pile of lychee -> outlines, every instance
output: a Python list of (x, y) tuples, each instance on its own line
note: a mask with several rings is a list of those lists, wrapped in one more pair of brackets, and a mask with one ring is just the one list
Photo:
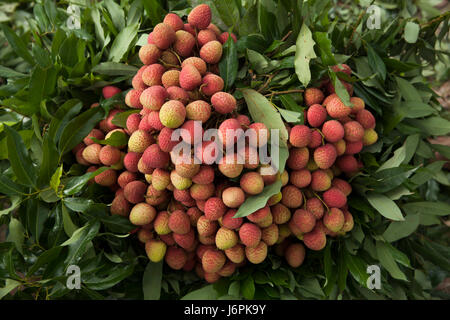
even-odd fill
[[(269, 247), (274, 246), (274, 253), (284, 257), (290, 266), (297, 267), (304, 262), (306, 248), (319, 251), (325, 247), (328, 235), (333, 237), (344, 234), (353, 228), (353, 218), (347, 207), (347, 199), (352, 189), (346, 178), (355, 174), (362, 166), (357, 156), (364, 146), (372, 144), (377, 140), (374, 117), (365, 107), (363, 99), (351, 97), (352, 106), (346, 106), (335, 93), (332, 85), (325, 83), (323, 89), (309, 88), (304, 93), (305, 117), (307, 125), (286, 125), (289, 133), (289, 157), (284, 171), (263, 175), (261, 169), (268, 166), (250, 160), (252, 155), (258, 159), (258, 148), (266, 145), (271, 133), (263, 123), (253, 123), (243, 110), (237, 110), (237, 102), (233, 95), (224, 91), (224, 80), (218, 75), (223, 45), (231, 34), (234, 42), (237, 38), (229, 32), (222, 33), (211, 21), (211, 9), (203, 4), (194, 8), (188, 16), (186, 24), (177, 14), (170, 13), (149, 34), (148, 43), (140, 48), (139, 57), (143, 64), (132, 80), (132, 89), (127, 92), (125, 102), (130, 108), (139, 109), (127, 117), (126, 128), (119, 128), (111, 122), (115, 115), (125, 110), (115, 109), (73, 150), (78, 162), (89, 167), (86, 171), (91, 172), (102, 166), (111, 167), (94, 178), (95, 183), (111, 189), (115, 194), (111, 207), (111, 214), (127, 217), (137, 228), (135, 232), (140, 242), (144, 243), (148, 258), (154, 262), (164, 260), (172, 269), (189, 271), (194, 269), (199, 276), (210, 282), (232, 275), (237, 268), (247, 263), (260, 264), (266, 259)], [(218, 155), (210, 145), (216, 141), (194, 141), (193, 136), (181, 137), (179, 141), (172, 141), (172, 134), (178, 127), (192, 132), (199, 121), (202, 129), (217, 128), (224, 148), (236, 145), (239, 138), (227, 136), (227, 129), (253, 130), (258, 134), (256, 140), (246, 140), (243, 147), (224, 154), (222, 163), (216, 164)], [(264, 188), (280, 179), (282, 187), (279, 193), (272, 196), (264, 207), (243, 218), (234, 218), (237, 211), (247, 198), (262, 193)], [(173, 150), (180, 140), (192, 146), (190, 162), (176, 163)], [(101, 145), (98, 140), (108, 139), (116, 132), (127, 137), (128, 143), (121, 146)], [(103, 96), (108, 99), (122, 90), (109, 85), (103, 89)], [(351, 73), (349, 66), (341, 65), (335, 70)], [(352, 95), (351, 84), (345, 83), (346, 87)]]

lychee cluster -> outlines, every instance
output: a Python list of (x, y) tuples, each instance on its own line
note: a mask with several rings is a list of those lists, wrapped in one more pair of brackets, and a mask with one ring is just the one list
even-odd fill
[[(115, 194), (111, 207), (111, 214), (127, 217), (137, 228), (134, 232), (145, 247), (148, 258), (154, 262), (164, 260), (171, 269), (188, 271), (195, 270), (198, 276), (210, 282), (232, 275), (236, 269), (247, 263), (260, 264), (267, 258), (269, 247), (275, 247), (274, 253), (283, 256), (291, 267), (299, 267), (305, 259), (305, 247), (320, 251), (326, 244), (326, 235), (335, 236), (344, 234), (353, 228), (353, 218), (347, 207), (347, 198), (352, 188), (345, 179), (337, 177), (342, 173), (352, 175), (362, 166), (355, 156), (363, 147), (376, 142), (375, 121), (373, 115), (365, 109), (362, 99), (351, 97), (353, 107), (345, 106), (336, 94), (332, 93), (325, 99), (322, 89), (311, 88), (304, 91), (307, 125), (296, 125), (289, 129), (289, 155), (285, 171), (267, 174), (268, 166), (260, 163), (258, 149), (270, 141), (270, 132), (263, 123), (252, 123), (248, 116), (238, 113), (236, 99), (224, 90), (224, 82), (218, 73), (218, 65), (222, 56), (222, 46), (230, 36), (236, 41), (235, 34), (223, 33), (211, 21), (211, 9), (203, 3), (192, 10), (184, 22), (177, 14), (169, 13), (160, 24), (156, 25), (148, 37), (148, 43), (140, 48), (139, 57), (143, 64), (132, 80), (133, 88), (126, 93), (125, 104), (138, 111), (128, 116), (125, 129), (113, 125), (112, 118), (123, 110), (115, 109), (73, 150), (78, 163), (88, 166), (87, 172), (92, 172), (102, 165), (110, 168), (94, 178), (95, 183), (111, 189)], [(236, 213), (247, 198), (262, 193), (264, 188), (280, 179), (283, 184), (280, 192), (271, 197), (264, 207), (243, 218), (235, 218)], [(218, 128), (220, 144), (215, 141), (194, 140), (196, 130), (202, 133), (211, 128)], [(129, 141), (123, 146), (101, 145), (98, 140), (109, 139), (114, 133), (122, 135)], [(181, 142), (190, 146), (188, 161), (181, 161), (175, 147)], [(103, 96), (107, 99), (120, 92), (117, 87), (108, 86), (103, 89)], [(174, 140), (172, 135), (178, 127), (189, 133)]]

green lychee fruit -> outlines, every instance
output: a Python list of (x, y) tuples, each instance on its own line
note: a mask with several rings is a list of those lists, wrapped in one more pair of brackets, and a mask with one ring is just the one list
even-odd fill
[(162, 211), (157, 214), (157, 215), (154, 221), (154, 226), (155, 232), (159, 235), (166, 235), (170, 233), (171, 233), (171, 229), (170, 229), (168, 224), (169, 222), (170, 214), (166, 211)]
[(160, 110), (159, 114), (159, 118), (162, 124), (167, 127), (174, 129), (180, 127), (183, 123), (185, 119), (186, 115), (186, 110), (184, 106), (180, 101), (175, 100), (171, 100), (165, 103), (164, 103)]
[(156, 210), (150, 205), (146, 203), (137, 203), (132, 209), (130, 213), (129, 219), (132, 224), (141, 226), (144, 225), (151, 223), (154, 219), (156, 215)]
[(156, 263), (164, 259), (165, 253), (166, 255), (167, 245), (162, 241), (153, 239), (147, 242), (146, 241), (145, 247), (146, 253), (148, 257), (151, 261)]
[(229, 187), (224, 190), (222, 194), (222, 198), (223, 202), (227, 207), (232, 208), (237, 208), (241, 206), (244, 202), (245, 200), (245, 196), (244, 192), (241, 188), (237, 187)]
[(232, 230), (228, 229), (224, 227), (222, 227), (217, 231), (215, 241), (217, 248), (221, 250), (225, 250), (234, 247), (238, 242), (238, 237), (236, 233)]

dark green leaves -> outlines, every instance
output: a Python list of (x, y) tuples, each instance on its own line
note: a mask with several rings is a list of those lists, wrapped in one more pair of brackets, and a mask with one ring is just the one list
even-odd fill
[(149, 261), (145, 269), (142, 282), (144, 296), (144, 300), (159, 300), (161, 292), (162, 271), (163, 269), (163, 261), (156, 263)]
[(225, 91), (232, 87), (236, 79), (237, 74), (239, 65), (237, 54), (236, 44), (235, 43), (231, 36), (230, 36), (227, 41), (223, 46), (223, 53), (222, 58), (219, 64), (220, 75), (224, 81), (225, 88), (224, 89)]
[(239, 10), (237, 6), (235, 1), (231, 1), (213, 0), (214, 5), (218, 12), (222, 21), (229, 27), (235, 27), (239, 26)]
[(327, 66), (332, 66), (337, 64), (337, 63), (332, 52), (332, 45), (331, 41), (328, 37), (328, 33), (324, 32), (315, 32), (314, 34), (314, 38), (318, 46), (322, 63), (326, 65)]
[(24, 41), (12, 31), (9, 27), (4, 24), (1, 24), (1, 29), (2, 27), (3, 32), (9, 43), (16, 53), (26, 61), (29, 63), (33, 65), (34, 64), (34, 60), (29, 51)]
[(378, 74), (384, 82), (386, 78), (386, 67), (383, 61), (372, 47), (368, 44), (367, 45), (368, 59), (369, 65), (373, 71), (374, 72), (378, 73)]
[(371, 192), (366, 195), (369, 202), (378, 212), (387, 218), (392, 220), (399, 221), (405, 220), (404, 219), (400, 210), (394, 201), (393, 201), (386, 196), (385, 195), (373, 192)]
[(272, 196), (279, 192), (281, 188), (281, 180), (277, 180), (276, 182), (270, 185), (266, 186), (263, 190), (263, 192), (257, 195), (247, 198), (243, 204), (239, 208), (237, 212), (234, 217), (236, 218), (240, 217), (244, 217), (266, 206), (268, 200)]
[(69, 250), (68, 255), (65, 261), (66, 266), (72, 265), (77, 263), (81, 257), (92, 245), (91, 240), (99, 233), (100, 223), (97, 221), (85, 225), (74, 232), (72, 236), (66, 241), (61, 246), (68, 246)]
[[(109, 59), (113, 62), (117, 62), (121, 61), (123, 57), (131, 48), (137, 38), (137, 33), (139, 25), (138, 24), (134, 24), (126, 27), (127, 28), (122, 29), (113, 42), (111, 48), (109, 55)], [(149, 1), (152, 2), (154, 1)]]
[(417, 23), (410, 21), (406, 23), (404, 33), (405, 41), (409, 43), (414, 43), (417, 41), (420, 30), (420, 26)]

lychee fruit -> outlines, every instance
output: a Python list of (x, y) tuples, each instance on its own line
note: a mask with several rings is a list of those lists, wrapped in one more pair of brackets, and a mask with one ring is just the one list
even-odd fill
[(289, 136), (289, 142), (295, 147), (305, 147), (310, 143), (311, 137), (311, 133), (310, 128), (305, 125), (295, 125), (291, 130)]
[(190, 178), (186, 178), (181, 176), (174, 170), (172, 172), (171, 170), (170, 176), (171, 182), (174, 187), (179, 190), (185, 190), (189, 188), (192, 184), (192, 180)]
[(230, 36), (231, 33), (231, 37), (235, 43), (236, 41), (237, 43), (237, 38), (235, 34), (234, 33), (226, 32), (222, 32), (219, 37), (219, 41), (223, 44), (225, 44)]
[(195, 250), (194, 246), (196, 245), (196, 239), (194, 229), (190, 228), (188, 232), (183, 234), (175, 233), (174, 231), (173, 236), (173, 237), (177, 245), (181, 247), (189, 252)]
[(204, 60), (198, 57), (189, 57), (184, 60), (181, 65), (182, 67), (182, 68), (189, 64), (194, 66), (202, 76), (206, 74), (207, 70), (207, 66)]
[(144, 201), (144, 195), (147, 189), (147, 187), (145, 183), (141, 181), (137, 180), (136, 181), (132, 181), (127, 184), (124, 188), (124, 195), (127, 200), (131, 203), (136, 204)]
[(247, 217), (248, 220), (254, 223), (256, 223), (258, 224), (265, 220), (270, 214), (271, 216), (271, 211), (270, 207), (266, 205), (266, 206), (255, 211), (249, 215)]
[(146, 203), (137, 203), (131, 210), (129, 218), (132, 224), (141, 226), (146, 225), (152, 222), (156, 216), (156, 212), (155, 208), (150, 205)]
[(126, 122), (126, 127), (129, 132), (132, 133), (137, 130), (138, 130), (141, 119), (140, 115), (136, 113), (132, 113), (134, 114), (129, 115)]
[(311, 127), (319, 127), (323, 124), (327, 117), (327, 114), (326, 109), (319, 104), (312, 104), (308, 109), (306, 115), (307, 121)]
[(228, 154), (222, 158), (222, 159), (218, 166), (220, 172), (225, 176), (229, 178), (234, 178), (238, 177), (241, 173), (243, 169), (243, 164), (240, 164), (240, 162), (237, 155), (233, 153), (234, 154)]
[(214, 64), (218, 63), (221, 59), (223, 50), (222, 45), (219, 41), (214, 40), (207, 43), (201, 47), (200, 52), (200, 56), (205, 62), (210, 64)]
[(190, 228), (190, 221), (189, 217), (184, 211), (180, 210), (175, 210), (177, 211), (172, 212), (169, 218), (168, 225), (172, 232), (173, 232), (177, 234), (185, 234), (189, 232)]
[(125, 198), (123, 194), (115, 196), (115, 197), (112, 202), (111, 206), (110, 211), (112, 215), (118, 215), (126, 217), (129, 215), (130, 209), (130, 204)]
[(253, 264), (258, 264), (263, 262), (267, 256), (268, 250), (267, 244), (263, 241), (261, 241), (254, 247), (248, 247), (248, 245), (245, 249), (245, 253), (248, 260)]
[(175, 270), (179, 270), (183, 268), (187, 261), (187, 255), (184, 249), (175, 247), (172, 246), (167, 249), (165, 257), (165, 261), (169, 266), (171, 268)]
[(303, 235), (303, 241), (306, 247), (307, 247), (312, 250), (318, 251), (323, 249), (326, 245), (326, 235), (324, 231), (318, 226), (316, 224), (316, 226), (312, 231), (308, 233)]
[(142, 156), (142, 159), (144, 163), (148, 166), (152, 168), (163, 168), (167, 166), (169, 162), (169, 154), (166, 152), (162, 151), (158, 144), (153, 144), (148, 147), (145, 150)]
[(131, 135), (128, 142), (128, 149), (130, 152), (143, 153), (149, 146), (155, 142), (152, 136), (147, 132), (143, 130), (138, 130), (131, 134)]
[(318, 147), (318, 148), (314, 150), (314, 155), (313, 153), (314, 160), (318, 167), (322, 169), (327, 169), (331, 167), (334, 163), (336, 159), (337, 155), (337, 153), (335, 147), (331, 144), (325, 144), (324, 146)]
[(102, 93), (105, 99), (108, 99), (112, 97), (121, 92), (121, 89), (117, 87), (113, 86), (106, 86), (102, 88)]
[(359, 122), (355, 121), (351, 121), (344, 124), (345, 135), (345, 139), (350, 142), (355, 142), (360, 141), (363, 139), (364, 133), (364, 129)]
[(340, 208), (344, 206), (347, 202), (347, 199), (345, 195), (340, 189), (333, 187), (323, 193), (323, 199), (324, 201), (328, 207), (333, 207)]
[(93, 128), (91, 131), (83, 140), (84, 144), (87, 146), (97, 143), (91, 138), (94, 138), (98, 140), (103, 140), (105, 136), (101, 130)]
[(351, 108), (345, 105), (337, 95), (331, 98), (327, 101), (326, 108), (327, 112), (331, 117), (339, 119), (348, 116), (351, 112)]
[(145, 250), (147, 255), (150, 260), (151, 261), (156, 263), (164, 259), (165, 253), (166, 255), (167, 246), (164, 242), (160, 240), (153, 239), (145, 243)]
[(213, 106), (215, 111), (221, 114), (227, 114), (232, 112), (236, 109), (237, 103), (235, 98), (230, 94), (225, 92), (220, 91), (215, 93), (214, 93), (211, 98), (211, 103)]
[(233, 209), (231, 209), (226, 212), (224, 216), (223, 215), (219, 221), (220, 221), (223, 227), (233, 230), (237, 229), (241, 226), (243, 222), (243, 218), (234, 218), (235, 213), (236, 215), (237, 210)]
[(294, 243), (292, 244), (291, 244), (286, 248), (285, 255), (286, 260), (289, 265), (294, 268), (298, 268), (303, 263), (305, 256), (305, 249), (303, 245), (299, 243)]
[(188, 91), (193, 90), (199, 86), (202, 82), (202, 78), (200, 73), (196, 67), (192, 64), (187, 64), (183, 66), (179, 76), (179, 81), (181, 88), (182, 88)]
[(241, 244), (237, 244), (233, 247), (225, 250), (225, 254), (230, 261), (238, 264), (243, 262), (245, 258), (245, 253), (244, 248)]
[(206, 216), (203, 215), (198, 219), (197, 224), (197, 230), (199, 234), (200, 235), (205, 236), (209, 236), (214, 235), (218, 227), (218, 225), (217, 221), (213, 221), (209, 220)]
[(296, 170), (291, 172), (289, 179), (290, 182), (295, 186), (299, 188), (304, 188), (308, 187), (311, 182), (311, 173), (309, 170), (305, 169), (299, 169), (301, 170)]
[(165, 103), (164, 103), (160, 110), (159, 114), (159, 118), (162, 124), (167, 127), (172, 128), (177, 128), (182, 125), (185, 119), (186, 115), (186, 110), (183, 104), (176, 100), (171, 100)]
[(258, 194), (262, 192), (264, 188), (264, 181), (262, 177), (259, 173), (255, 172), (247, 172), (241, 177), (240, 181), (240, 185), (242, 189), (246, 193), (250, 195), (254, 195)]
[(278, 203), (272, 207), (271, 210), (273, 217), (273, 222), (278, 225), (286, 223), (290, 220), (291, 216), (291, 213), (288, 207), (280, 203)]
[(304, 93), (304, 99), (306, 106), (310, 107), (311, 106), (315, 104), (321, 104), (324, 98), (324, 94), (323, 93), (320, 89), (316, 88), (307, 88)]
[(344, 134), (345, 134), (344, 128), (340, 122), (336, 120), (329, 120), (324, 123), (322, 128), (322, 132), (324, 136), (325, 139), (329, 142), (334, 143), (344, 138)]
[(159, 49), (164, 50), (168, 48), (175, 40), (175, 32), (173, 28), (169, 25), (164, 23), (158, 23), (154, 28), (152, 32), (152, 38), (151, 36), (152, 41)]
[(302, 148), (291, 148), (289, 151), (289, 156), (286, 163), (289, 168), (293, 170), (299, 170), (305, 168), (308, 162), (309, 158), (309, 152), (308, 148), (304, 147)]
[(323, 223), (327, 229), (328, 229), (333, 232), (338, 232), (343, 227), (345, 220), (344, 214), (343, 213), (340, 209), (336, 208), (330, 208), (329, 212), (325, 213), (323, 219)]
[(99, 159), (101, 163), (107, 166), (113, 165), (120, 161), (121, 157), (121, 153), (119, 149), (115, 147), (108, 145), (104, 145), (101, 149), (99, 153)]
[(205, 272), (213, 273), (219, 271), (224, 265), (226, 261), (226, 258), (223, 252), (220, 251), (215, 249), (209, 249), (203, 254), (202, 259), (202, 265)]
[(227, 209), (224, 203), (221, 198), (215, 197), (211, 197), (206, 201), (205, 206), (205, 217), (210, 220), (213, 221), (217, 220), (221, 217), (226, 213)]
[(167, 211), (162, 211), (160, 212), (159, 212), (154, 220), (154, 228), (155, 232), (159, 235), (166, 235), (172, 232), (168, 225), (169, 221), (170, 215)]
[(281, 191), (282, 193), (282, 198), (281, 203), (285, 205), (286, 207), (291, 208), (297, 208), (301, 206), (303, 202), (303, 196), (301, 190), (296, 187), (292, 185), (288, 185), (284, 187), (283, 187)]
[(378, 136), (377, 132), (373, 129), (366, 129), (364, 132), (363, 141), (363, 145), (365, 146), (369, 146), (373, 144), (378, 140)]
[(87, 146), (83, 149), (82, 154), (83, 159), (90, 163), (91, 164), (101, 164), (100, 157), (99, 157), (102, 146), (99, 144), (94, 143)]
[(352, 188), (350, 184), (346, 181), (342, 179), (336, 178), (335, 177), (332, 181), (332, 186), (338, 189), (342, 192), (343, 192), (345, 196), (349, 196), (352, 191)]
[(223, 250), (229, 249), (235, 246), (238, 242), (238, 237), (236, 233), (232, 230), (224, 227), (220, 227), (216, 234), (215, 241), (215, 242), (218, 249)]
[(192, 198), (196, 200), (201, 200), (205, 201), (214, 195), (214, 186), (211, 182), (211, 184), (199, 184), (195, 183), (190, 187), (189, 191)]
[(293, 222), (299, 230), (303, 233), (307, 233), (311, 231), (314, 227), (316, 223), (316, 219), (314, 215), (310, 212), (306, 210), (301, 209), (297, 209), (294, 213), (292, 217)]
[(201, 47), (205, 44), (211, 41), (216, 40), (217, 40), (216, 33), (215, 35), (214, 31), (207, 29), (203, 29), (205, 30), (200, 30), (197, 35), (197, 42), (199, 47)]
[(184, 28), (184, 24), (182, 20), (177, 14), (173, 13), (168, 13), (165, 17), (163, 21), (163, 23), (170, 26), (175, 32)]
[(188, 21), (189, 25), (200, 30), (205, 29), (208, 27), (211, 22), (211, 11), (210, 7), (206, 4), (201, 4), (192, 9), (188, 16)]
[(256, 225), (252, 223), (243, 223), (239, 230), (239, 237), (242, 243), (247, 247), (255, 247), (259, 244), (261, 239), (262, 233), (261, 229)]
[(175, 41), (173, 45), (173, 49), (178, 55), (182, 57), (186, 57), (190, 56), (195, 45), (195, 39), (193, 35), (186, 31), (182, 30), (178, 30), (175, 34)]
[(192, 181), (197, 184), (206, 185), (213, 183), (215, 175), (214, 173), (214, 169), (210, 166), (202, 165), (200, 169), (196, 175), (192, 177)]
[(161, 85), (162, 83), (161, 79), (164, 72), (165, 72), (165, 68), (160, 64), (156, 63), (150, 65), (143, 71), (142, 75), (142, 79), (144, 83), (148, 86)]
[(269, 246), (270, 246), (274, 245), (277, 241), (279, 237), (279, 230), (277, 225), (275, 224), (271, 224), (271, 225), (267, 227), (262, 229), (262, 234), (261, 239)]
[(317, 220), (322, 218), (322, 217), (324, 213), (324, 207), (320, 199), (316, 198), (311, 198), (306, 200), (306, 205), (305, 207), (307, 211), (312, 213)]
[(336, 163), (337, 167), (343, 172), (348, 173), (352, 173), (358, 171), (358, 163), (355, 157), (351, 155), (344, 155), (342, 156), (337, 158)]
[(142, 46), (139, 51), (139, 57), (143, 64), (146, 65), (157, 63), (161, 55), (161, 52), (159, 48), (154, 44), (147, 44), (143, 46)]

